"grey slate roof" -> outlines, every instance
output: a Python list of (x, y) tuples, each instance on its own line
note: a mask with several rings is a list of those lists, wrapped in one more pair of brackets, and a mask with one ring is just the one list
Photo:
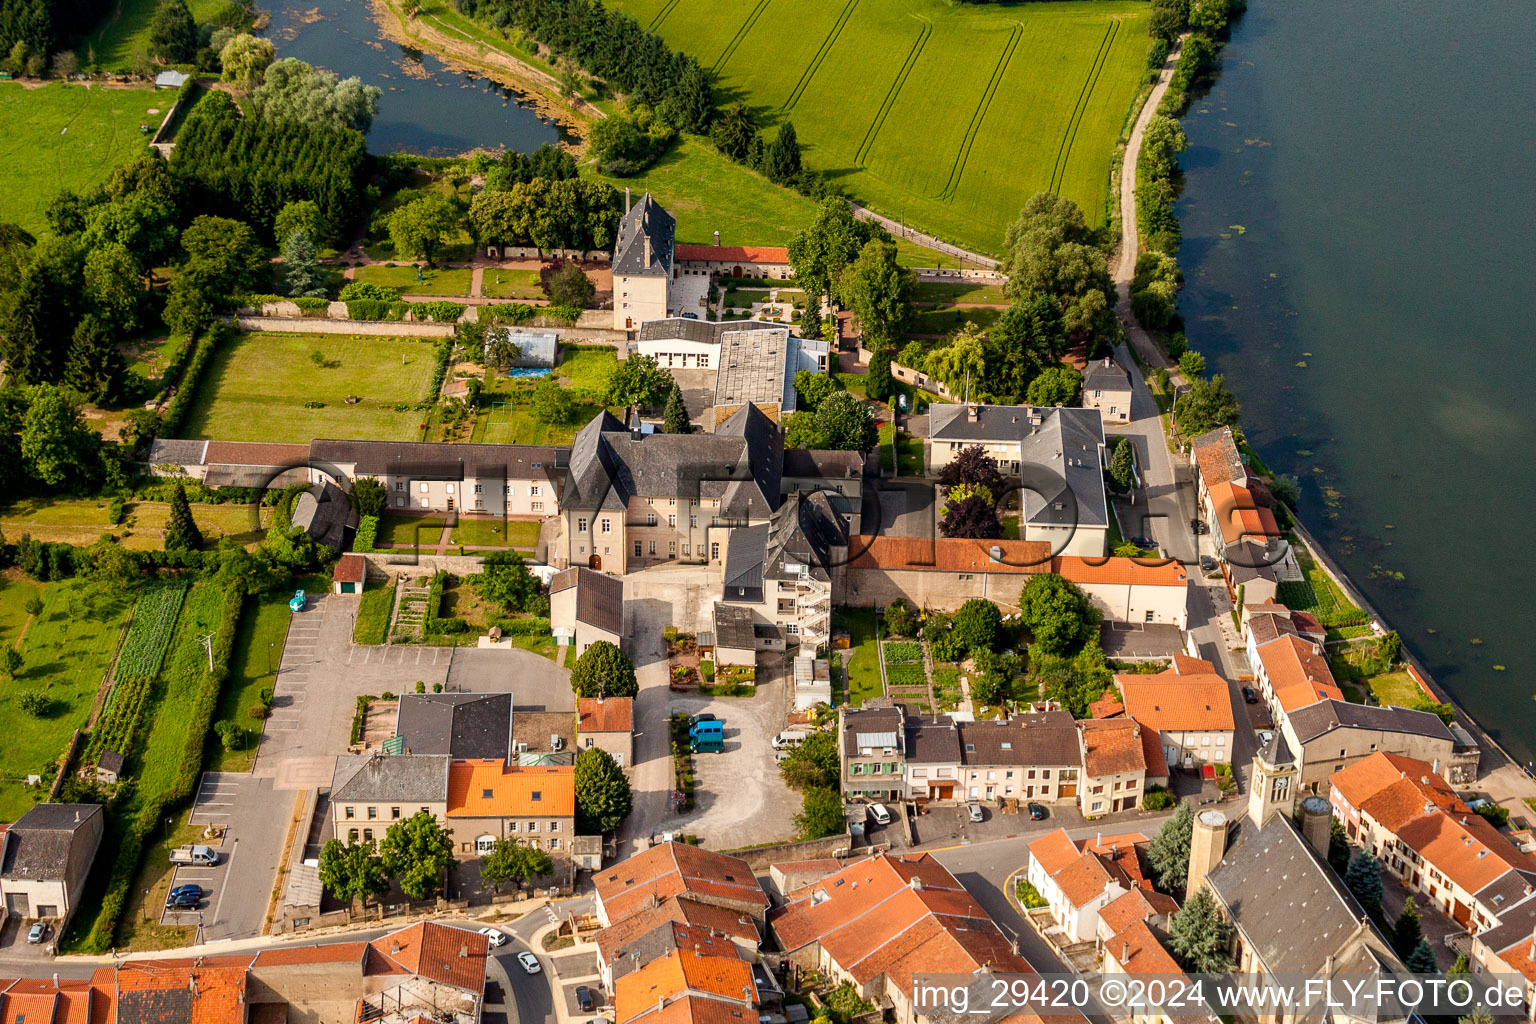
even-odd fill
[(728, 330), (721, 333), (714, 402), (715, 406), (728, 406), (747, 402), (770, 405), (781, 405), (792, 411), (795, 404), (793, 385), (794, 367), (788, 327), (781, 326), (776, 329)]
[(766, 523), (756, 526), (731, 530), (722, 576), (722, 601), (757, 604), (763, 599), (763, 574), (770, 529)]
[(32, 880), (62, 878), (68, 868), (75, 832), (104, 811), (100, 804), (76, 804), (40, 803), (25, 812), (10, 828), (4, 837), (4, 858), (0, 870), (0, 877)]
[(940, 404), (930, 407), (930, 438), (935, 441), (1018, 442), (1027, 521), (1041, 525), (1077, 525), (1099, 528), (1108, 524), (1108, 509), (1100, 460), (1104, 437), (1101, 413), (1096, 409)]
[(319, 467), (353, 465), (356, 477), (388, 475), (456, 480), (472, 477), (492, 479), (555, 479), (557, 467), (564, 468), (571, 450), (552, 446), (316, 439), (310, 446), (310, 464)]
[(1128, 371), (1108, 357), (1088, 363), (1083, 372), (1083, 393), (1095, 390), (1114, 391), (1129, 391), (1131, 387)]
[(744, 608), (717, 602), (714, 606), (713, 621), (716, 647), (744, 650), (751, 650), (755, 648), (755, 635), (751, 613)]
[(843, 753), (847, 756), (857, 756), (861, 746), (882, 748), (887, 747), (899, 747), (904, 728), (902, 710), (894, 706), (853, 709), (844, 714), (842, 726)]
[(305, 531), (312, 539), (338, 550), (344, 546), (346, 526), (354, 524), (350, 502), (345, 492), (328, 481), (317, 485), (297, 497), (292, 506), (291, 525)]
[(1007, 722), (991, 721), (960, 722), (959, 727), (962, 762), (968, 765), (1076, 765), (1080, 760), (1077, 731), (1070, 713), (1063, 710), (1014, 715)]
[(181, 466), (194, 466), (203, 465), (207, 449), (211, 441), (205, 440), (156, 439), (152, 442), (146, 462), (151, 465), (171, 464)]
[(829, 479), (849, 479), (862, 477), (865, 465), (865, 457), (856, 451), (825, 450), (813, 450), (785, 448), (782, 469), (782, 477), (791, 477)]
[(447, 802), (449, 756), (445, 755), (394, 755), (369, 754), (338, 757), (332, 779), (331, 801), (364, 801)]
[(765, 512), (778, 508), (782, 475), (782, 439), (778, 426), (755, 405), (747, 405), (735, 412), (716, 428), (716, 437), (740, 437), (745, 445), (745, 452), (751, 474), (766, 505)]
[(1273, 613), (1266, 612), (1251, 614), (1247, 624), (1248, 629), (1253, 636), (1257, 647), (1277, 639), (1284, 635), (1300, 635), (1294, 624), (1288, 616), (1283, 616)]
[(641, 341), (683, 340), (703, 344), (720, 344), (723, 334), (766, 330), (775, 331), (788, 330), (783, 323), (756, 320), (734, 321), (708, 321), (682, 317), (669, 317), (642, 322), (637, 338)]
[[(647, 193), (621, 217), (612, 268), (613, 274), (633, 276), (671, 276), (674, 252), (675, 219)], [(650, 243), (648, 251), (645, 243), (648, 238)]]
[(513, 699), (511, 693), (435, 693), (431, 694), (401, 694), (397, 713), (396, 735), (404, 738), (406, 753), (416, 755), (447, 755), (454, 758), (503, 759), (509, 755), (512, 736)]
[(1244, 814), (1231, 834), (1227, 851), (1207, 876), (1207, 882), (1227, 910), (1248, 945), (1270, 972), (1315, 976), (1344, 943), (1363, 915), (1363, 910), (1350, 898), (1284, 814), (1277, 813), (1260, 829)]
[(1435, 714), (1396, 706), (1375, 706), (1355, 704), (1335, 699), (1327, 699), (1290, 712), (1288, 717), (1299, 741), (1305, 743), (1338, 728), (1360, 728), (1440, 739), (1455, 744), (1450, 728)]
[(763, 574), (766, 579), (784, 580), (802, 577), (799, 567), (804, 566), (809, 577), (821, 582), (829, 582), (833, 547), (848, 544), (848, 525), (845, 515), (838, 509), (835, 497), (820, 491), (805, 496), (790, 495), (771, 518), (768, 541), (765, 548)]
[(907, 718), (905, 732), (905, 752), (907, 760), (914, 764), (958, 764), (961, 759), (961, 743), (957, 724), (947, 715), (928, 718)]
[(557, 574), (550, 582), (550, 596), (573, 587), (577, 588), (575, 616), (578, 621), (617, 635), (622, 635), (623, 597), (623, 583), (620, 579), (582, 567), (574, 567)]

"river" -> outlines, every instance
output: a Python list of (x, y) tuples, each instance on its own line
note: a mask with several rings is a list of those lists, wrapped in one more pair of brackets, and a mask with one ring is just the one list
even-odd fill
[(476, 147), (513, 149), (530, 153), (541, 144), (560, 140), (556, 124), (542, 118), (516, 93), (480, 76), (452, 69), (435, 56), (388, 40), (373, 19), (369, 0), (303, 0), (275, 5), (270, 33), (280, 57), (295, 57), (344, 77), (354, 76), (383, 90), (378, 112), (367, 140), (373, 152), (409, 152), (433, 156), (455, 155)]
[(1536, 758), (1536, 620), (1530, 602), (1536, 557), (1526, 531), (1536, 499), (1536, 376), (1530, 367), (1536, 263), (1536, 207), (1527, 191), (1536, 177), (1536, 77), (1530, 70), (1536, 23), (1526, 0), (1454, 4), (1431, 0), (1354, 4), (1309, 0), (1254, 0), (1234, 31), (1217, 85), (1183, 120), (1191, 143), (1180, 210), (1186, 240), (1180, 256), (1187, 279), (1181, 302), (1191, 340), (1240, 397), (1247, 434), (1271, 468), (1301, 478), (1301, 517), (1455, 699), (1518, 759)]

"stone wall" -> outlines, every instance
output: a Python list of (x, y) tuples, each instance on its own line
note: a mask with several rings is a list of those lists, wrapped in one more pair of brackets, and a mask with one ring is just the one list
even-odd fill
[(721, 851), (746, 861), (754, 872), (765, 872), (772, 863), (824, 858), (840, 858), (848, 856), (852, 847), (852, 838), (850, 834), (844, 833), (839, 835), (803, 842), (793, 842), (743, 849)]
[(911, 268), (919, 281), (979, 281), (1002, 284), (1007, 281), (1007, 275), (994, 270), (931, 268)]
[(372, 580), (379, 577), (399, 575), (428, 575), (443, 571), (459, 576), (475, 574), (483, 570), (484, 560), (481, 556), (459, 555), (440, 555), (429, 553), (417, 553), (408, 549), (367, 552), (363, 556), (368, 563), (368, 578)]
[(340, 320), (312, 317), (286, 317), (238, 314), (232, 319), (240, 330), (323, 334), (434, 338), (451, 336), (455, 329), (453, 324), (422, 323), (407, 321), (372, 321)]

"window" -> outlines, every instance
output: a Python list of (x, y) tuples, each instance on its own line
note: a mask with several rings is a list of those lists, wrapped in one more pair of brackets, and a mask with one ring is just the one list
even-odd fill
[(965, 574), (961, 573), (963, 574), (958, 574), (958, 579), (961, 581), (967, 581), (974, 580), (974, 574)]
[(507, 485), (505, 488), (506, 495), (511, 496), (515, 494), (515, 488), (511, 485)]
[(787, 635), (794, 636), (799, 635), (799, 624), (794, 622), (785, 623), (785, 631)]
[(689, 524), (690, 528), (697, 528), (698, 524), (698, 515), (689, 515)]
[(369, 806), (367, 809), (367, 818), (370, 820), (377, 820), (377, 807), (373, 806)]
[(684, 543), (682, 546), (682, 554), (686, 556), (691, 553), (691, 545), (688, 543)]
[(478, 854), (485, 854), (493, 851), (496, 843), (496, 836), (489, 834), (482, 834), (475, 839), (475, 852)]
[(454, 493), (454, 484), (448, 483), (446, 486), (446, 493), (450, 494)]
[(552, 833), (559, 832), (560, 830), (560, 821), (549, 821), (548, 831)]
[(494, 796), (494, 790), (489, 788), (484, 788), (482, 791), (482, 799), (492, 799)]
[(476, 498), (474, 502), (474, 507), (478, 510), (482, 510), (484, 507), (484, 503), (483, 499)]
[(354, 828), (355, 829), (350, 829), (348, 834), (349, 842), (354, 843), (358, 842), (359, 834), (358, 830)]
[(514, 833), (518, 832), (518, 822), (514, 821), (509, 821), (507, 824), (507, 829), (509, 833)]
[(427, 493), (429, 490), (429, 485), (426, 483), (422, 483), (418, 486), (421, 493)]
[(541, 496), (541, 489), (539, 485), (532, 485), (530, 488), (529, 494), (534, 497)]
[(642, 543), (638, 540), (634, 542), (634, 556), (639, 558), (642, 554)]
[(551, 838), (549, 841), (549, 848), (552, 850), (556, 850), (560, 848), (560, 838)]
[(397, 806), (391, 808), (391, 820), (399, 820), (401, 816), (401, 809)]
[(395, 485), (395, 490), (398, 492), (404, 491), (406, 488), (405, 482), (401, 481), (397, 481)]
[(605, 535), (611, 533), (611, 519), (605, 518), (600, 521), (600, 532)]
[(1150, 609), (1145, 612), (1145, 622), (1150, 623), (1154, 622), (1154, 611)]
[(673, 514), (668, 516), (668, 528), (675, 528), (677, 524), (677, 519), (675, 514)]
[(669, 541), (668, 546), (668, 550), (669, 556), (675, 556), (677, 553), (677, 542), (675, 541)]
[(543, 503), (540, 501), (534, 501), (530, 503), (531, 510), (536, 511), (543, 511)]
[(541, 802), (542, 795), (540, 791), (532, 791), (531, 796), (531, 802)]
[(344, 813), (345, 819), (350, 820), (355, 819), (355, 807), (351, 806), (347, 806)]
[(484, 488), (482, 484), (476, 483), (474, 486), (474, 493), (479, 494), (484, 493)]
[(429, 808), (424, 806), (420, 808), (420, 813), (429, 813)]
[(1103, 805), (1102, 801), (1094, 801), (1091, 807), (1091, 811), (1098, 811), (1102, 809)]
[(710, 556), (711, 560), (718, 560), (719, 556), (719, 542), (712, 542), (710, 546)]
[(652, 540), (648, 542), (648, 554), (652, 556), (656, 555), (656, 542)]
[(583, 517), (577, 519), (577, 532), (582, 533), (587, 532), (587, 519)]
[(677, 498), (673, 497), (668, 499), (668, 507), (676, 507), (676, 499)]
[(373, 839), (373, 831), (370, 827), (363, 830), (363, 841), (372, 843)]
[(698, 364), (699, 368), (709, 368), (710, 360), (709, 354), (705, 353), (698, 354)]
[(657, 515), (653, 512), (648, 512), (646, 518), (646, 525), (649, 527), (653, 527), (657, 525)]
[(531, 821), (527, 823), (526, 831), (529, 833), (537, 833), (539, 830), (539, 826), (537, 821)]

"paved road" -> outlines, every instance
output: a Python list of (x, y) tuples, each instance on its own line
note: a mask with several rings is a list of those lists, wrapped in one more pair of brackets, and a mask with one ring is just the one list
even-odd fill
[(1106, 436), (1126, 436), (1136, 446), (1144, 487), (1138, 499), (1137, 512), (1145, 519), (1125, 525), (1129, 535), (1141, 534), (1157, 541), (1164, 553), (1198, 571), (1198, 539), (1191, 530), (1190, 521), (1196, 517), (1193, 471), (1184, 460), (1175, 461), (1168, 448), (1158, 407), (1138, 367), (1122, 345), (1117, 352), (1117, 359), (1129, 372), (1132, 384), (1132, 420), (1129, 424), (1106, 426)]

